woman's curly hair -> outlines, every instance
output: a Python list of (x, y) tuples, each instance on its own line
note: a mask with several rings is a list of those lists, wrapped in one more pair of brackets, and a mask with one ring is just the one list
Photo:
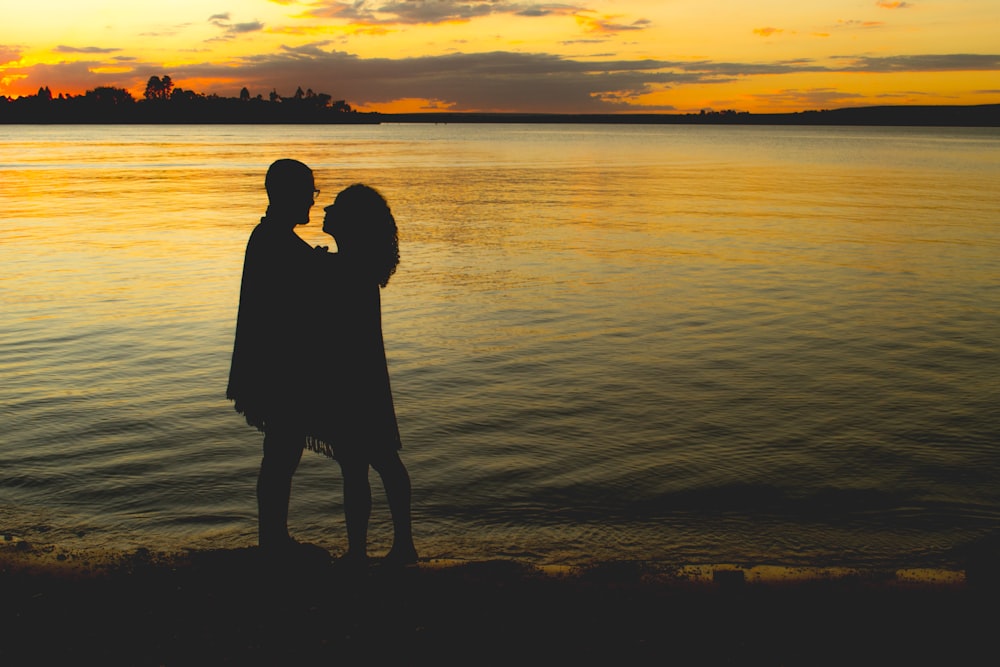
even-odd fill
[(356, 246), (360, 261), (370, 270), (373, 277), (381, 287), (385, 287), (399, 264), (398, 229), (394, 218), (384, 197), (372, 187), (358, 183), (348, 187), (338, 194), (333, 205), (334, 214), (343, 220), (343, 225), (347, 228)]

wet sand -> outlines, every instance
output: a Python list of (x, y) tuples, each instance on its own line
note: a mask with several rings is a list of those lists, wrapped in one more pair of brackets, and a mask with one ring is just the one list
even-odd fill
[(475, 562), (424, 562), (400, 569), (374, 564), (362, 571), (311, 554), (286, 562), (269, 562), (254, 548), (163, 555), (145, 551), (97, 556), (11, 542), (0, 544), (0, 649), (4, 664), (203, 665), (407, 664), (411, 665), (726, 664), (799, 665), (973, 664), (992, 654), (997, 617), (995, 581), (944, 572), (883, 573), (720, 566), (670, 567), (632, 562), (611, 562), (578, 569), (541, 569), (507, 559)]

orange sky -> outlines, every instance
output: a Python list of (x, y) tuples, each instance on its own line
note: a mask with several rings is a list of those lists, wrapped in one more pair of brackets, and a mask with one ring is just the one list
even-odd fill
[(581, 3), (492, 0), (173, 0), (162, 7), (132, 1), (39, 0), (17, 4), (4, 0), (0, 33), (0, 95), (32, 95), (43, 85), (58, 93), (78, 94), (102, 84), (126, 88), (139, 98), (150, 76), (168, 74), (180, 88), (235, 97), (244, 85), (254, 94), (292, 95), (299, 86), (347, 100), (355, 109), (380, 111), (673, 112), (727, 109), (756, 112), (785, 111), (883, 104), (1000, 104), (1000, 3), (995, 0), (756, 0), (585, 0)]

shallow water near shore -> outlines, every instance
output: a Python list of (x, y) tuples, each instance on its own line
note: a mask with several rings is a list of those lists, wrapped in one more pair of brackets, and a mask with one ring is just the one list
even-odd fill
[[(816, 567), (949, 568), (1000, 527), (1000, 379), (1000, 132), (992, 129), (569, 126), (386, 125), (366, 127), (0, 127), (0, 169), (5, 215), (0, 227), (0, 531), (28, 540), (83, 549), (238, 548), (255, 542), (254, 484), (261, 440), (224, 399), (245, 239), (264, 210), (263, 173), (274, 158), (295, 156), (315, 169), (322, 205), (352, 181), (373, 184), (388, 198), (401, 229), (402, 265), (383, 295), (384, 330), (406, 461), (413, 479), (416, 539), (424, 557), (446, 559), (512, 558), (553, 565), (620, 559), (691, 563), (764, 563)], [(291, 511), (293, 534), (337, 552), (344, 549), (339, 470), (330, 460), (307, 454), (296, 478)], [(388, 549), (388, 513), (376, 479), (371, 551)], [(319, 207), (300, 235), (324, 246)]]

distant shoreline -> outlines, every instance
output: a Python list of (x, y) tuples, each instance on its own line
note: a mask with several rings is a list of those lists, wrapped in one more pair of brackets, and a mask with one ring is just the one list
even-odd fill
[(1000, 127), (1000, 104), (965, 106), (886, 106), (845, 108), (832, 110), (763, 114), (743, 112), (710, 112), (695, 114), (576, 114), (429, 112), (405, 114), (379, 114), (382, 123), (513, 123), (592, 124), (777, 125), (832, 125)]
[(285, 113), (268, 115), (231, 113), (241, 107), (228, 107), (223, 114), (218, 108), (206, 112), (190, 110), (172, 114), (161, 108), (157, 114), (126, 113), (120, 108), (109, 114), (47, 113), (0, 113), (0, 125), (132, 124), (136, 125), (239, 124), (273, 125), (280, 124), (322, 125), (404, 123), (448, 124), (453, 123), (503, 124), (727, 125), (830, 126), (979, 127), (1000, 127), (1000, 104), (981, 105), (915, 105), (852, 107), (828, 110), (765, 114), (731, 111), (709, 111), (693, 114), (647, 113), (623, 114), (600, 114), (445, 112), (395, 113), (362, 112), (326, 113)]

